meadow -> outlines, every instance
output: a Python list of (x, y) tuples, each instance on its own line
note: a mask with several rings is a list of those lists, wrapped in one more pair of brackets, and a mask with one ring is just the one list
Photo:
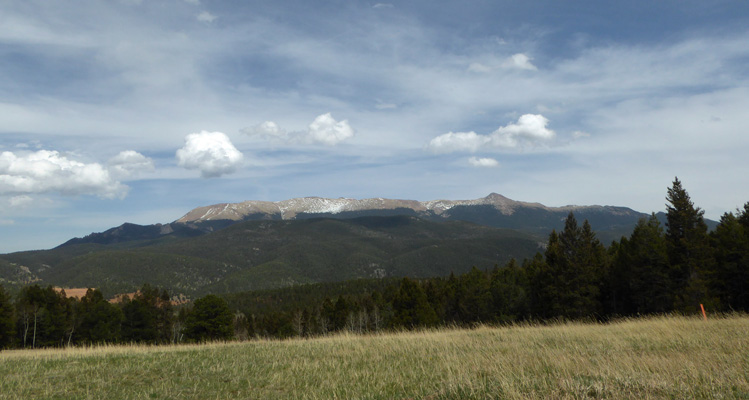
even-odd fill
[(312, 339), (272, 340), (168, 346), (104, 346), (84, 348), (0, 351), (0, 398), (5, 399), (230, 399), (387, 399), (660, 398), (749, 399), (749, 316), (734, 314), (708, 319), (678, 316), (651, 317), (604, 324), (579, 322), (466, 329), (446, 329), (358, 336), (347, 334)]

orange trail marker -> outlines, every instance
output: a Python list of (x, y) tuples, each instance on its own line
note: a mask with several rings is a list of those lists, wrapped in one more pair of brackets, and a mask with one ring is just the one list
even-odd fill
[(705, 309), (703, 305), (704, 304), (700, 304), (701, 310), (702, 310), (703, 318), (706, 322), (707, 320)]

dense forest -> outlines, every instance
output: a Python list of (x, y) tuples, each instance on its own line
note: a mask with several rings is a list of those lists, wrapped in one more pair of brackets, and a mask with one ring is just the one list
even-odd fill
[(742, 209), (724, 214), (716, 228), (709, 232), (701, 209), (695, 206), (677, 178), (667, 192), (667, 222), (664, 227), (654, 215), (639, 222), (630, 236), (605, 246), (597, 238), (587, 220), (580, 224), (571, 212), (561, 232), (551, 231), (545, 252), (520, 262), (514, 260), (490, 270), (474, 269), (465, 274), (425, 279), (376, 279), (298, 286), (291, 288), (202, 297), (189, 305), (174, 305), (166, 291), (146, 285), (132, 298), (113, 305), (96, 290), (90, 290), (78, 301), (51, 287), (27, 286), (14, 301), (0, 285), (0, 347), (37, 347), (120, 342), (162, 343), (270, 337), (316, 336), (344, 330), (359, 332), (441, 326), (470, 326), (480, 323), (501, 323), (558, 319), (593, 319), (605, 321), (609, 318), (674, 312), (695, 313), (703, 305), (710, 311), (749, 311), (749, 201)]

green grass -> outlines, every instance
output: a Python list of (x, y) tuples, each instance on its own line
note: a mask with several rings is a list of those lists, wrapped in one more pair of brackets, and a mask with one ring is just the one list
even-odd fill
[(573, 323), (544, 326), (483, 327), (472, 330), (445, 330), (363, 336), (345, 335), (309, 340), (268, 341), (163, 347), (119, 346), (63, 350), (9, 351), (0, 353), (0, 398), (71, 398), (163, 399), (169, 398), (223, 399), (232, 398), (267, 399), (357, 399), (618, 398), (749, 398), (749, 317), (741, 314), (704, 320), (688, 317), (663, 317), (623, 321), (606, 325)]

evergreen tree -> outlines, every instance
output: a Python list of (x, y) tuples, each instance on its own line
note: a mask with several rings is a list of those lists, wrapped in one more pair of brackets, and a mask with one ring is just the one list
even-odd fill
[(458, 297), (457, 301), (459, 320), (463, 323), (487, 322), (491, 319), (492, 302), (492, 298), (490, 290), (490, 282), (486, 273), (473, 266), (470, 272), (463, 274), (460, 278), (459, 289), (456, 294)]
[(601, 314), (602, 308), (600, 288), (606, 267), (606, 256), (605, 249), (596, 238), (586, 219), (582, 228), (578, 226), (574, 216), (571, 212), (566, 219), (564, 231), (558, 235), (554, 232), (550, 235), (547, 249), (545, 253), (545, 264), (536, 272), (540, 275), (536, 278), (542, 317), (551, 317), (579, 318)]
[(84, 296), (77, 305), (76, 310), (78, 323), (76, 330), (77, 332), (78, 342), (90, 344), (97, 343), (112, 343), (119, 340), (123, 315), (122, 310), (107, 301), (99, 290), (89, 288)]
[(10, 296), (4, 289), (2, 285), (0, 285), (0, 350), (1, 350), (9, 346), (13, 338), (15, 329), (14, 311)]
[(124, 341), (154, 343), (167, 343), (172, 337), (173, 310), (168, 293), (164, 290), (160, 291), (146, 283), (138, 292), (131, 301), (126, 301), (122, 309), (124, 316), (122, 327), (122, 336)]
[(405, 277), (401, 282), (398, 292), (393, 302), (394, 317), (392, 323), (393, 327), (401, 327), (412, 328), (422, 326), (428, 327), (438, 324), (437, 316), (428, 301), (425, 293), (418, 282)]
[(667, 190), (667, 228), (666, 237), (667, 251), (671, 268), (671, 279), (674, 286), (675, 302), (676, 309), (688, 312), (697, 312), (700, 303), (711, 306), (717, 306), (708, 292), (709, 279), (712, 272), (712, 257), (707, 228), (703, 217), (704, 211), (695, 207), (679, 179), (675, 178), (672, 187)]
[(749, 219), (747, 215), (749, 211), (749, 203), (746, 204), (744, 212), (740, 211), (738, 217), (731, 213), (724, 214), (719, 224), (711, 236), (714, 242), (716, 265), (714, 278), (711, 282), (711, 288), (713, 292), (720, 300), (723, 310), (749, 310)]
[(526, 285), (523, 272), (513, 258), (504, 268), (497, 269), (492, 273), (490, 285), (490, 290), (492, 302), (492, 314), (494, 318), (499, 321), (515, 321), (524, 318), (528, 312), (528, 300), (525, 289)]
[(185, 326), (185, 333), (188, 338), (196, 341), (225, 340), (232, 338), (233, 332), (234, 317), (227, 303), (223, 298), (213, 295), (208, 295), (196, 300), (192, 309), (187, 315)]
[(666, 240), (660, 223), (653, 213), (649, 219), (640, 219), (629, 239), (623, 239), (616, 252), (612, 275), (611, 286), (615, 300), (611, 310), (616, 313), (628, 315), (635, 314), (661, 313), (671, 311), (673, 304), (673, 293), (669, 276), (669, 267), (666, 249)]

